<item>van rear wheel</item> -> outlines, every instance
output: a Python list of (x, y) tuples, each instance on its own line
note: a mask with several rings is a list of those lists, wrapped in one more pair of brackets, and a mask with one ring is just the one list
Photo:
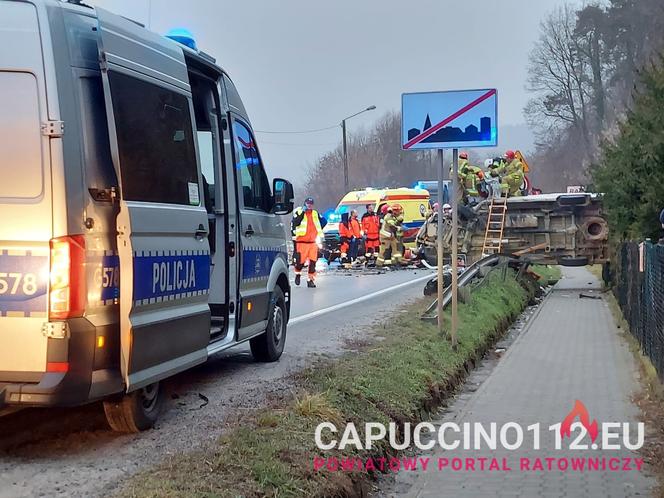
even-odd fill
[(284, 295), (280, 287), (277, 286), (274, 291), (273, 302), (268, 321), (266, 332), (250, 340), (250, 346), (252, 354), (257, 361), (266, 362), (273, 362), (278, 360), (283, 352), (286, 338), (287, 324), (288, 319)]
[(104, 409), (107, 421), (114, 431), (128, 433), (135, 433), (143, 431), (153, 427), (160, 414), (163, 400), (160, 383), (158, 382), (138, 390), (124, 395), (120, 399), (104, 401)]

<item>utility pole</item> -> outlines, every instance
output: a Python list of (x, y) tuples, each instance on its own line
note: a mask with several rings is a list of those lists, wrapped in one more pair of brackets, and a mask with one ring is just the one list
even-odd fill
[(346, 194), (349, 190), (349, 173), (348, 168), (347, 145), (346, 120), (344, 119), (341, 124), (342, 128), (343, 140), (343, 157), (344, 179), (344, 191)]
[(346, 194), (349, 190), (349, 174), (348, 163), (347, 142), (346, 121), (349, 119), (365, 112), (375, 110), (377, 106), (373, 105), (363, 110), (356, 113), (343, 119), (341, 123), (342, 131), (343, 139), (342, 137), (343, 147), (343, 157), (344, 179), (344, 187)]

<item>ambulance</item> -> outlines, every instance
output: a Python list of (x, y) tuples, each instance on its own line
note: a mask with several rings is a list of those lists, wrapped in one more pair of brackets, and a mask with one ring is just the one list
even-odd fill
[(212, 355), (248, 340), (257, 361), (277, 361), (284, 350), (290, 307), (286, 238), (281, 216), (293, 211), (293, 188), (288, 181), (278, 178), (269, 183), (246, 110), (230, 77), (211, 56), (199, 50), (187, 30), (175, 30), (166, 37), (152, 33), (136, 22), (74, 1), (36, 0), (0, 0), (0, 167), (0, 407), (71, 406), (102, 400), (109, 424), (114, 430), (136, 432), (153, 426), (163, 402), (161, 380), (202, 363)]
[[(342, 215), (353, 210), (358, 211), (358, 220), (366, 211), (366, 205), (371, 204), (378, 214), (383, 205), (400, 204), (403, 209), (404, 244), (409, 248), (415, 248), (415, 238), (420, 228), (424, 223), (430, 211), (429, 200), (429, 192), (421, 188), (391, 188), (377, 189), (368, 187), (363, 190), (352, 191), (345, 195), (334, 210), (326, 215), (328, 223), (323, 229), (324, 237), (322, 252), (323, 256), (329, 264), (340, 257), (340, 248), (339, 225)], [(360, 255), (364, 253), (363, 244), (360, 249)]]

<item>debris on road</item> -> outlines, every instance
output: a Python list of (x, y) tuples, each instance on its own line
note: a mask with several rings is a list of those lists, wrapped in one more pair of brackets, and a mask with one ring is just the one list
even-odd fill
[(591, 294), (581, 293), (579, 294), (579, 298), (594, 299), (602, 299), (601, 296)]

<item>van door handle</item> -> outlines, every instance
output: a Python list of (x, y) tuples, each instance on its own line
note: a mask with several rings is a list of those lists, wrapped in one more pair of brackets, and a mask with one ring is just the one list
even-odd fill
[(245, 235), (247, 236), (251, 236), (255, 233), (251, 224), (250, 224), (246, 226)]
[(208, 232), (203, 225), (204, 224), (199, 224), (199, 228), (195, 231), (194, 235), (197, 240), (201, 240), (207, 236)]

